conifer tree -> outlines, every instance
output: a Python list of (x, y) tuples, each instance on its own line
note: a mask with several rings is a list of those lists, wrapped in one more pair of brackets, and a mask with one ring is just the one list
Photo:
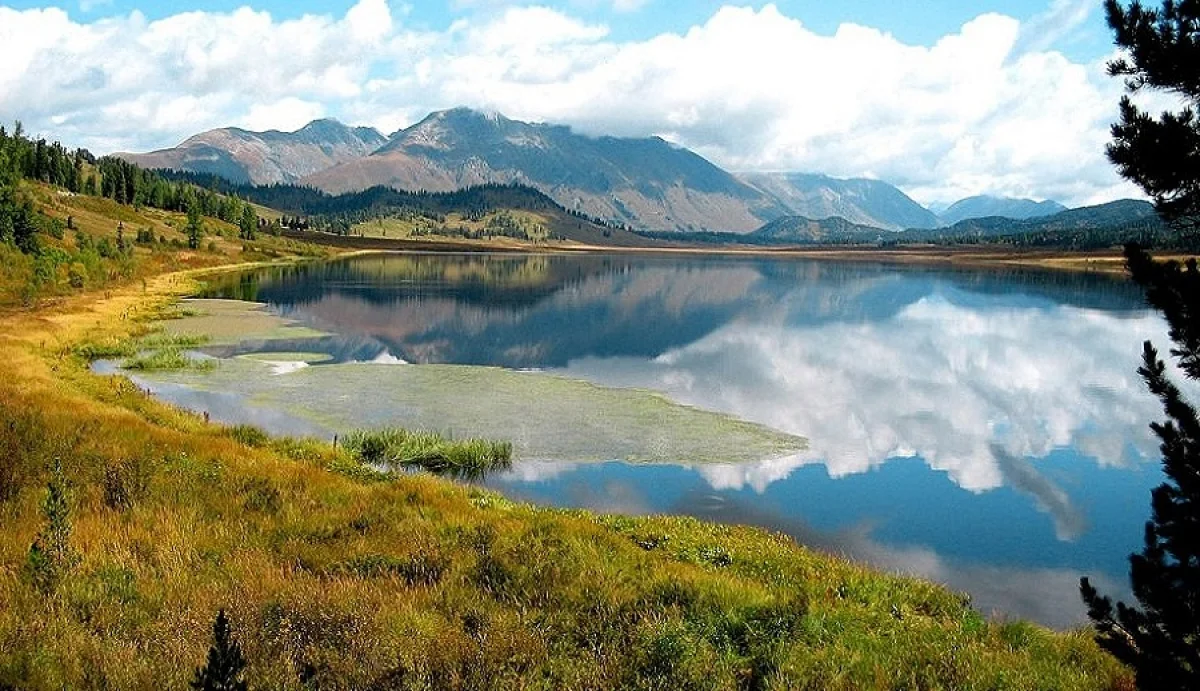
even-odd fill
[[(1168, 421), (1150, 425), (1160, 440), (1166, 481), (1152, 492), (1152, 519), (1146, 524), (1143, 552), (1131, 556), (1131, 587), (1139, 605), (1115, 604), (1082, 578), (1081, 591), (1100, 644), (1134, 669), (1139, 689), (1200, 689), (1200, 418), (1167, 374), (1165, 364), (1149, 341), (1145, 343), (1140, 371), (1151, 392), (1161, 401)], [(1130, 93), (1146, 88), (1168, 91), (1182, 97), (1187, 105), (1177, 113), (1166, 112), (1156, 118), (1138, 109), (1126, 95), (1120, 105), (1121, 122), (1113, 126), (1108, 155), (1123, 176), (1135, 182), (1154, 198), (1157, 211), (1176, 228), (1188, 233), (1200, 226), (1200, 124), (1195, 117), (1200, 101), (1200, 0), (1165, 0), (1160, 9), (1148, 9), (1136, 1), (1126, 9), (1115, 0), (1106, 0), (1106, 13), (1117, 43), (1129, 56), (1109, 63), (1109, 74), (1124, 77)], [(1155, 262), (1141, 248), (1127, 247), (1128, 266), (1134, 278), (1146, 288), (1148, 301), (1166, 315), (1174, 347), (1171, 352), (1187, 377), (1200, 380), (1200, 274), (1195, 263)]]
[(35, 586), (45, 594), (53, 593), (61, 579), (77, 564), (78, 556), (70, 545), (70, 512), (68, 492), (60, 460), (56, 458), (45, 498), (42, 505), (42, 511), (45, 522), (35, 541), (30, 548), (27, 560), (27, 570)]
[(239, 644), (233, 637), (231, 627), (223, 608), (218, 613), (213, 626), (213, 642), (209, 650), (205, 666), (196, 669), (195, 675), (190, 685), (195, 691), (247, 691), (247, 685), (243, 677), (243, 671), (246, 665)]
[(253, 240), (256, 238), (258, 223), (258, 217), (251, 204), (245, 202), (239, 223), (240, 233), (240, 238), (244, 240)]
[(187, 223), (185, 231), (188, 239), (188, 247), (194, 250), (199, 248), (201, 240), (203, 236), (203, 226), (201, 220), (199, 206), (197, 202), (194, 201), (188, 205), (187, 214)]

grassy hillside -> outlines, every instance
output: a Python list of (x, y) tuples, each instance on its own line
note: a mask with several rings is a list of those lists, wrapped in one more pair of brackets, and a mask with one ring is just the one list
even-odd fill
[[(85, 235), (115, 242), (116, 226), (149, 227), (168, 242), (133, 246), (126, 271), (106, 274), (80, 288), (54, 278), (32, 302), (11, 294), (33, 279), (17, 249), (0, 243), (0, 266), (8, 267), (0, 323), (0, 647), (0, 689), (183, 689), (207, 653), (215, 613), (225, 608), (248, 663), (246, 677), (253, 689), (430, 689), (434, 688), (705, 689), (805, 688), (1130, 689), (1130, 676), (1095, 646), (1086, 632), (1054, 633), (1023, 622), (987, 622), (959, 596), (932, 583), (883, 574), (799, 547), (783, 535), (671, 517), (636, 518), (534, 508), (455, 483), (421, 475), (381, 476), (323, 441), (270, 440), (248, 428), (223, 428), (155, 401), (122, 378), (92, 375), (85, 358), (148, 330), (153, 319), (170, 315), (173, 297), (193, 291), (200, 267), (309, 251), (275, 237), (248, 246), (215, 235), (215, 249), (193, 252), (173, 246), (182, 219), (164, 212), (141, 212), (40, 187), (34, 190), (44, 214), (73, 216)], [(79, 253), (69, 235), (46, 244)]]
[(313, 188), (295, 185), (255, 185), (236, 184), (215, 176), (175, 171), (160, 171), (168, 179), (188, 182), (283, 211), (271, 211), (259, 205), (259, 215), (272, 220), (282, 216), (289, 228), (371, 238), (441, 240), (450, 239), (490, 239), (505, 238), (522, 242), (545, 244), (565, 241), (600, 246), (657, 246), (665, 243), (636, 234), (625, 228), (569, 211), (538, 190), (526, 186), (489, 184), (443, 193), (411, 192), (376, 186), (361, 192), (331, 195)]
[(203, 218), (205, 234), (197, 250), (189, 250), (183, 230), (186, 222), (184, 214), (149, 208), (136, 209), (102, 197), (71, 193), (45, 184), (24, 182), (20, 192), (34, 201), (41, 231), (37, 235), (41, 251), (30, 254), (0, 240), (0, 307), (30, 307), (87, 290), (134, 282), (163, 272), (294, 255), (323, 255), (325, 251), (286, 239), (267, 236), (249, 242), (238, 239), (238, 227), (215, 218)]

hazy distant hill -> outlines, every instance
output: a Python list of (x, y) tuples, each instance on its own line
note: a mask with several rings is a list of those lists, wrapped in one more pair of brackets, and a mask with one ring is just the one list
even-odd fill
[(949, 227), (926, 232), (908, 231), (905, 236), (952, 237), (990, 237), (1032, 232), (1049, 232), (1109, 229), (1136, 226), (1157, 227), (1162, 225), (1152, 205), (1146, 201), (1127, 199), (1099, 205), (1066, 210), (1052, 215), (1026, 219), (1017, 219), (995, 216), (963, 220)]
[(365, 156), (387, 142), (387, 138), (373, 128), (347, 126), (335, 120), (315, 120), (296, 132), (254, 132), (236, 128), (225, 128), (208, 131), (191, 137), (176, 147), (143, 154), (119, 153), (114, 155), (147, 168), (176, 170), (217, 175), (237, 183), (265, 184), (297, 181), (305, 176), (338, 164)]
[(570, 210), (636, 227), (663, 230), (711, 228), (746, 232), (785, 212), (754, 189), (698, 155), (656, 137), (637, 139), (583, 136), (564, 126), (527, 123), (463, 108), (433, 113), (417, 124), (393, 134), (388, 143), (370, 155), (311, 175), (303, 181), (335, 194), (382, 185), (408, 190), (447, 191), (485, 183), (520, 183), (536, 187)]
[(840, 217), (855, 224), (896, 231), (908, 228), (935, 228), (938, 224), (937, 217), (897, 188), (885, 182), (868, 179), (839, 179), (817, 174), (791, 173), (745, 173), (741, 178), (761, 191), (777, 204), (785, 207), (790, 215), (819, 220), (834, 217)]
[(795, 216), (789, 216), (770, 222), (747, 236), (746, 239), (757, 244), (814, 244), (873, 243), (889, 237), (896, 236), (896, 232), (854, 223), (840, 217), (813, 219)]
[(1137, 200), (1120, 200), (1111, 203), (1069, 210), (1048, 216), (1029, 219), (991, 217), (962, 221), (949, 228), (920, 229), (892, 232), (853, 223), (841, 218), (815, 220), (801, 217), (784, 217), (768, 223), (756, 231), (745, 235), (714, 233), (684, 235), (680, 239), (714, 244), (747, 243), (765, 245), (796, 244), (871, 244), (896, 245), (933, 244), (997, 244), (1083, 249), (1111, 247), (1134, 241), (1156, 246), (1176, 246), (1181, 239), (1171, 233), (1148, 202)]
[(984, 195), (966, 198), (952, 204), (938, 215), (941, 225), (952, 226), (964, 220), (991, 217), (1003, 217), (1020, 220), (1048, 216), (1067, 210), (1065, 206), (1053, 200), (1038, 202), (1033, 200), (998, 197)]

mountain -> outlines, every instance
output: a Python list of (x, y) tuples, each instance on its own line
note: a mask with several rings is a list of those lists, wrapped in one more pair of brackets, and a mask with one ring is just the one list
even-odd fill
[(933, 233), (955, 237), (988, 237), (1030, 232), (1050, 232), (1109, 229), (1144, 225), (1158, 227), (1161, 223), (1151, 203), (1140, 200), (1125, 199), (1099, 205), (1066, 210), (1053, 214), (1036, 218), (1018, 219), (996, 216), (969, 219), (961, 221), (948, 228), (939, 229)]
[(817, 220), (834, 217), (840, 217), (855, 224), (896, 231), (908, 228), (935, 228), (938, 224), (937, 217), (894, 186), (878, 180), (866, 179), (839, 179), (817, 174), (791, 173), (747, 173), (740, 175), (742, 179), (759, 190), (776, 204), (785, 207), (790, 215)]
[(1039, 202), (1031, 200), (988, 196), (984, 195), (966, 198), (954, 203), (938, 214), (941, 226), (952, 226), (961, 221), (971, 219), (991, 217), (1003, 217), (1022, 220), (1053, 215), (1067, 210), (1066, 206), (1051, 200)]
[(143, 154), (119, 153), (114, 155), (146, 168), (166, 169), (217, 175), (237, 183), (267, 184), (298, 181), (305, 176), (338, 164), (363, 157), (387, 142), (386, 138), (373, 128), (347, 126), (334, 119), (315, 120), (295, 132), (266, 131), (254, 132), (236, 128), (225, 128), (208, 131), (189, 138), (176, 147)]
[(1148, 202), (1127, 199), (1094, 206), (1067, 210), (1052, 215), (1026, 219), (1017, 219), (995, 216), (961, 221), (950, 228), (916, 228), (894, 233), (854, 223), (838, 217), (816, 220), (800, 217), (785, 217), (771, 221), (752, 233), (742, 236), (730, 234), (711, 234), (701, 237), (685, 236), (681, 238), (710, 243), (795, 244), (876, 244), (895, 245), (938, 244), (979, 244), (1000, 243), (1018, 246), (1037, 246), (1082, 249), (1113, 247), (1132, 241), (1158, 246), (1169, 246), (1178, 242)]
[(785, 212), (758, 191), (698, 155), (656, 137), (637, 139), (584, 136), (564, 126), (527, 123), (463, 108), (432, 113), (416, 125), (393, 134), (389, 142), (368, 156), (312, 174), (302, 181), (334, 194), (383, 185), (405, 190), (447, 191), (487, 183), (519, 183), (535, 187), (572, 211), (640, 228), (661, 230), (716, 229), (748, 232)]
[(813, 219), (797, 216), (790, 216), (771, 221), (759, 229), (745, 236), (745, 240), (757, 244), (827, 244), (874, 243), (896, 235), (896, 233), (878, 228), (854, 223), (840, 217)]

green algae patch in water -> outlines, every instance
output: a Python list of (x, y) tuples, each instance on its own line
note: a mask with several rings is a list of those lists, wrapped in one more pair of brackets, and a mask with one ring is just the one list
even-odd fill
[(328, 335), (320, 331), (304, 326), (293, 320), (271, 313), (264, 304), (222, 299), (191, 299), (181, 302), (189, 316), (160, 322), (164, 332), (176, 337), (206, 337), (211, 345), (230, 345), (243, 342), (317, 338)]
[(236, 356), (237, 358), (267, 363), (304, 363), (311, 364), (331, 361), (334, 357), (326, 353), (304, 352), (255, 352)]
[(560, 376), (487, 367), (440, 365), (339, 364), (305, 368), (283, 373), (266, 363), (235, 357), (211, 373), (167, 372), (146, 374), (148, 380), (243, 396), (248, 404), (276, 409), (344, 434), (357, 429), (394, 427), (438, 432), (452, 438), (481, 438), (512, 441), (515, 459), (575, 462), (626, 461), (640, 463), (729, 463), (757, 461), (796, 453), (806, 448), (805, 439), (737, 418), (674, 403), (660, 394), (644, 390), (608, 388)]

